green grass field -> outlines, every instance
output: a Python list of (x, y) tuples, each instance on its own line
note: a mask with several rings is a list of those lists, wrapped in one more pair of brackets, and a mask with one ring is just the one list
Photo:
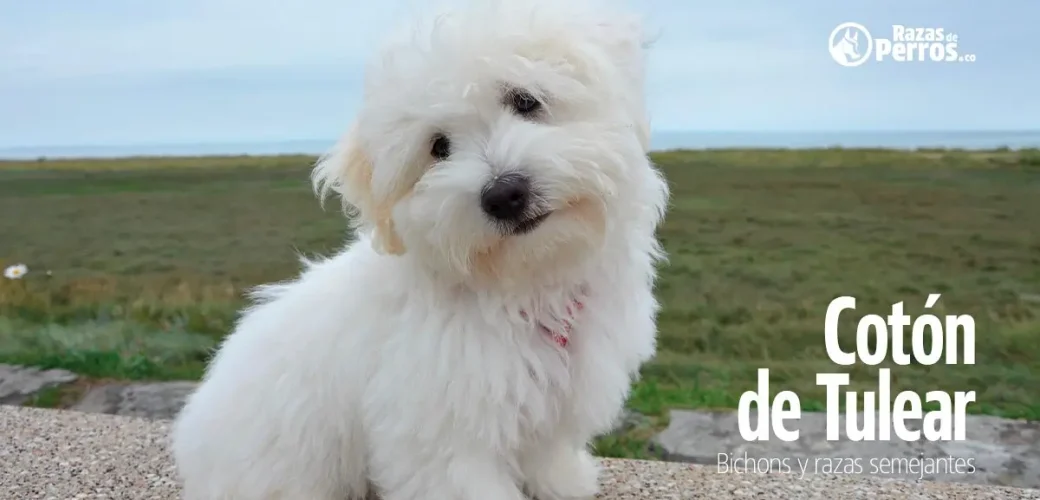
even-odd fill
[[(976, 322), (976, 365), (892, 366), (894, 391), (975, 390), (978, 398), (968, 411), (1040, 420), (1040, 159), (1040, 151), (898, 151), (825, 149), (807, 150), (664, 152), (653, 155), (672, 185), (672, 206), (660, 233), (671, 260), (661, 268), (658, 293), (665, 307), (660, 318), (659, 356), (646, 366), (629, 405), (663, 423), (667, 408), (735, 408), (741, 393), (756, 388), (756, 369), (770, 367), (772, 391), (795, 390), (805, 410), (822, 410), (825, 391), (814, 383), (816, 372), (849, 371), (855, 390), (875, 390), (878, 366), (837, 367), (824, 352), (824, 317), (828, 303), (838, 295), (856, 296), (858, 309), (842, 316), (842, 343), (849, 351), (855, 347), (855, 320), (869, 312), (888, 314), (892, 303), (904, 301), (909, 315), (919, 314), (929, 293), (942, 293), (936, 314), (972, 314)], [(311, 157), (217, 158), (0, 162), (0, 266), (23, 262), (31, 268), (24, 280), (0, 280), (0, 361), (66, 368), (96, 378), (171, 379), (198, 377), (213, 347), (233, 324), (245, 287), (291, 277), (298, 269), (297, 254), (330, 254), (344, 243), (346, 224), (339, 212), (322, 212), (307, 183)], [(640, 455), (650, 428), (599, 443), (602, 455)]]

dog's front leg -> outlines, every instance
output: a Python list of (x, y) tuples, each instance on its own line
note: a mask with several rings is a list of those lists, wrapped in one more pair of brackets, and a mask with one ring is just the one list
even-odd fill
[(597, 461), (584, 447), (561, 441), (551, 441), (536, 447), (531, 447), (523, 454), (520, 465), (525, 479), (525, 488), (535, 500), (582, 500), (594, 498), (598, 491), (599, 467)]
[(412, 459), (402, 460), (379, 471), (375, 479), (382, 496), (382, 500), (527, 500), (510, 469), (503, 459), (491, 453), (453, 452), (450, 457), (422, 461), (413, 455)]

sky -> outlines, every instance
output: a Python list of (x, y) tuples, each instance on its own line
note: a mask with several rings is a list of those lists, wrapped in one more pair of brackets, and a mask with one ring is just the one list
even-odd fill
[[(359, 97), (363, 65), (376, 42), (410, 12), (405, 0), (366, 3), (358, 0), (50, 0), (44, 1), (0, 0), (0, 148), (37, 146), (239, 142), (329, 139), (337, 136), (348, 126)], [(984, 130), (1040, 130), (1040, 33), (1040, 0), (873, 0), (869, 2), (822, 0), (645, 0), (632, 2), (657, 40), (649, 51), (647, 96), (655, 131)], [(959, 36), (959, 53), (976, 55), (973, 63), (870, 61), (856, 68), (841, 67), (828, 54), (828, 39), (836, 25), (850, 21), (864, 25), (876, 39), (890, 37), (892, 24), (940, 28)]]

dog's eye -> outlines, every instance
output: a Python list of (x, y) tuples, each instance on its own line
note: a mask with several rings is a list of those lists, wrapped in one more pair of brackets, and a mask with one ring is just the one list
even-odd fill
[(434, 136), (432, 143), (431, 150), (432, 156), (440, 160), (444, 160), (450, 156), (450, 142), (448, 138), (442, 134), (438, 134)]
[(529, 115), (538, 111), (541, 107), (541, 102), (528, 92), (523, 90), (518, 89), (512, 91), (508, 97), (510, 106), (514, 109), (515, 112), (521, 115)]

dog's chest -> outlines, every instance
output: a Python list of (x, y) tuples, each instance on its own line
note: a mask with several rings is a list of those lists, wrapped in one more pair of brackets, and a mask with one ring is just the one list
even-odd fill
[[(448, 377), (437, 383), (446, 387), (449, 398), (440, 402), (463, 408), (481, 407), (480, 418), (468, 423), (477, 430), (496, 422), (500, 431), (512, 436), (544, 436), (552, 433), (564, 420), (589, 407), (600, 413), (610, 414), (612, 401), (623, 388), (616, 386), (627, 381), (627, 377), (617, 375), (619, 371), (627, 371), (632, 350), (618, 343), (632, 337), (621, 332), (634, 332), (628, 319), (632, 315), (619, 313), (619, 307), (605, 295), (609, 291), (583, 296), (565, 293), (536, 301), (491, 301), (485, 296), (470, 301), (456, 295), (454, 306), (435, 309), (445, 315), (432, 335), (420, 339), (437, 355), (430, 357), (400, 356), (421, 365), (430, 364), (425, 376)], [(488, 411), (497, 416), (488, 419)]]
[(515, 327), (513, 340), (518, 348), (509, 348), (513, 358), (511, 363), (515, 368), (508, 371), (507, 376), (514, 377), (509, 383), (518, 388), (516, 404), (532, 432), (537, 432), (537, 427), (557, 421), (560, 415), (581, 396), (577, 382), (591, 374), (581, 373), (590, 369), (587, 358), (603, 338), (590, 334), (595, 308), (587, 297), (575, 296), (562, 303), (538, 309), (538, 314), (530, 314), (526, 322)]

